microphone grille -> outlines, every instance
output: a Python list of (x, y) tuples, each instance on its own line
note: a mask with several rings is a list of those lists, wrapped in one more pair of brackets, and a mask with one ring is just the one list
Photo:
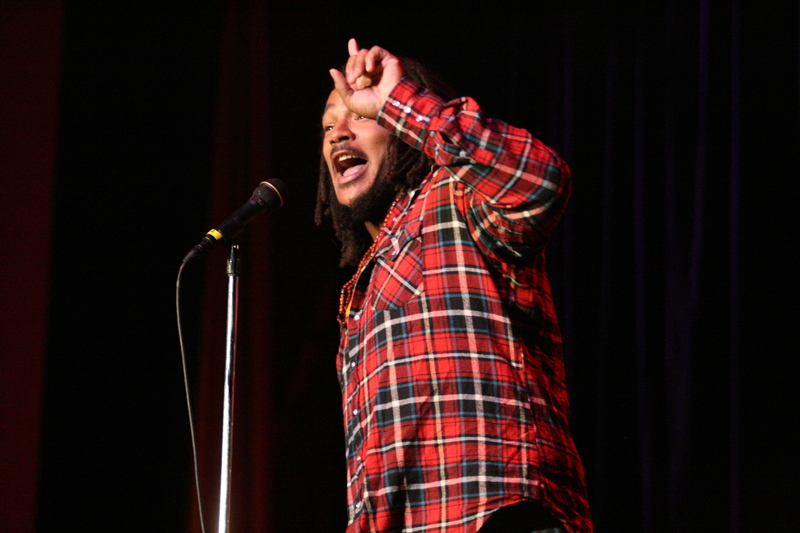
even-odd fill
[(253, 194), (259, 196), (273, 208), (279, 207), (283, 206), (287, 188), (286, 184), (281, 179), (273, 178), (259, 184)]

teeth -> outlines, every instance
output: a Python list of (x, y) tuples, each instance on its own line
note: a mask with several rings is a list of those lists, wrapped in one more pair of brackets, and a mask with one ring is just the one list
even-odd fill
[(361, 159), (351, 154), (344, 154), (336, 158), (336, 162), (341, 162), (348, 159)]

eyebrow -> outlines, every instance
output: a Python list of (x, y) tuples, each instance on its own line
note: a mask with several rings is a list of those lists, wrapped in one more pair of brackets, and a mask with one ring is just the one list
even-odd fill
[[(337, 105), (332, 103), (326, 103), (326, 104), (321, 115), (320, 120), (324, 120), (328, 112), (337, 107)], [(345, 110), (348, 111), (349, 113), (349, 110)]]

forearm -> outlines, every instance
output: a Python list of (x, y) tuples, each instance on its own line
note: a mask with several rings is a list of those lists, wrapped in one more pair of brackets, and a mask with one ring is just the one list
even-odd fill
[(570, 190), (570, 174), (567, 166), (554, 151), (522, 129), (513, 127), (499, 121), (485, 119), (480, 108), (474, 100), (467, 98), (446, 102), (405, 78), (392, 91), (378, 116), (378, 123), (409, 144), (424, 152), (464, 185), (469, 192), (470, 211), (479, 232), (486, 232), (485, 239), (507, 242), (513, 246), (520, 244), (544, 244), (564, 209)]

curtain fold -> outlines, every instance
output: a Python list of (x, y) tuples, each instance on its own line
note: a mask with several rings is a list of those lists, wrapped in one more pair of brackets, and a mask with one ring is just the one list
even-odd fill
[(29, 3), (9, 0), (0, 7), (0, 205), (0, 227), (4, 228), (4, 248), (0, 257), (0, 532), (34, 531), (36, 520), (42, 411), (50, 276), (52, 214), (57, 145), (63, 11), (60, 1)]
[[(271, 220), (265, 216), (254, 221), (240, 237), (241, 257), (238, 334), (235, 373), (230, 502), (230, 531), (270, 532), (271, 448), (272, 422), (271, 358), (274, 331), (272, 327), (273, 299)], [(265, 2), (246, 0), (226, 2), (223, 25), (210, 206), (210, 227), (224, 220), (249, 198), (258, 184), (269, 179), (270, 147), (268, 72), (267, 6)], [(198, 411), (201, 470), (206, 529), (218, 524), (220, 478), (227, 286), (226, 267), (227, 250), (216, 250), (206, 263), (204, 288), (202, 345), (199, 363)], [(193, 531), (200, 531), (197, 511), (193, 515)]]

